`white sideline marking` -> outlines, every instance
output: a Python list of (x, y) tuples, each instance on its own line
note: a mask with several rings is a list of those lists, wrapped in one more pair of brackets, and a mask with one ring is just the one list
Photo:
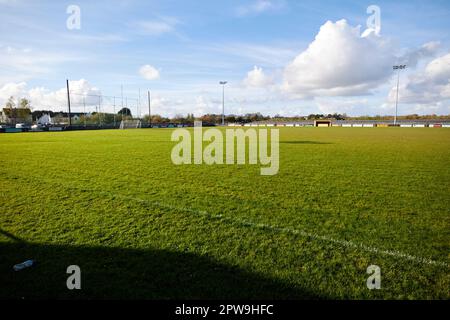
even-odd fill
[(385, 250), (350, 241), (331, 238), (333, 237), (324, 236), (313, 233), (305, 232), (305, 231), (287, 227), (279, 227), (262, 223), (256, 223), (237, 218), (226, 217), (221, 214), (212, 214), (202, 210), (198, 210), (186, 207), (179, 207), (168, 204), (164, 204), (159, 202), (153, 202), (148, 200), (118, 196), (116, 195), (118, 197), (126, 198), (130, 200), (134, 200), (138, 202), (150, 203), (163, 208), (189, 212), (212, 218), (216, 218), (228, 221), (232, 223), (237, 223), (246, 226), (261, 229), (268, 229), (277, 232), (294, 234), (304, 237), (335, 244), (346, 247), (358, 249), (365, 251), (407, 260), (423, 264), (434, 265), (448, 268), (449, 264), (445, 262), (432, 260), (432, 259), (412, 255), (396, 250)]

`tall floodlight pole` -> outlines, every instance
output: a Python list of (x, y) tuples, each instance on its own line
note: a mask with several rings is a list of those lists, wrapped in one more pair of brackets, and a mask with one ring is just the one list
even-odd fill
[(138, 102), (137, 113), (138, 119), (140, 119), (140, 115), (141, 101), (141, 92), (139, 87), (138, 93), (139, 97), (138, 98)]
[(406, 65), (394, 65), (393, 68), (393, 70), (397, 70), (397, 84), (396, 101), (395, 110), (394, 125), (396, 125), (397, 124), (398, 110), (399, 89), (399, 82), (400, 70), (401, 70), (406, 68)]
[(149, 118), (149, 124), (150, 128), (152, 127), (151, 112), (151, 98), (150, 91), (148, 91), (148, 102)]
[(227, 81), (220, 81), (219, 84), (222, 85), (223, 92), (222, 99), (222, 126), (226, 125), (225, 124), (225, 118), (224, 114), (225, 104), (225, 86), (227, 83)]
[(69, 85), (69, 81), (67, 78), (66, 82), (67, 92), (68, 105), (69, 117), (69, 127), (71, 127), (71, 110), (70, 93)]
[(85, 96), (83, 96), (83, 100), (84, 114), (84, 127), (86, 127), (86, 118), (87, 116), (86, 111), (86, 107)]
[(115, 109), (116, 105), (116, 98), (114, 95), (113, 100), (113, 113), (114, 129), (116, 125), (116, 112), (115, 114), (116, 107)]
[(101, 108), (101, 97), (99, 94), (98, 98), (99, 98), (98, 102), (99, 106), (99, 114), (98, 112), (99, 120), (99, 125), (101, 126), (103, 125), (102, 121)]

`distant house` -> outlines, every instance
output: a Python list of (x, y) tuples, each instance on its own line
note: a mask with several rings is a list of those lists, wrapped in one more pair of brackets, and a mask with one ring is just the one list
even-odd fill
[(11, 125), (15, 125), (19, 123), (31, 124), (32, 122), (32, 117), (31, 110), (28, 108), (3, 108), (3, 109), (0, 116), (0, 122), (3, 123)]
[[(35, 111), (37, 112), (33, 112), (35, 120), (36, 118), (37, 120), (35, 121), (39, 121), (39, 119), (45, 115), (48, 115), (51, 119), (51, 123), (54, 124), (68, 124), (69, 122), (69, 115), (67, 112), (39, 111)], [(86, 115), (83, 113), (75, 112), (71, 112), (71, 117), (72, 123), (75, 123), (81, 120), (81, 116)]]
[[(69, 122), (69, 116), (68, 112), (59, 111), (43, 110), (34, 110), (32, 113), (33, 122), (34, 120), (38, 124), (43, 124), (47, 123), (56, 124), (67, 125)], [(73, 112), (72, 111), (71, 116), (72, 125), (80, 122), (83, 116), (90, 118), (89, 117), (93, 114), (89, 113)]]
[(51, 116), (48, 114), (41, 114), (43, 115), (39, 117), (36, 122), (37, 122), (38, 125), (48, 125), (53, 124)]

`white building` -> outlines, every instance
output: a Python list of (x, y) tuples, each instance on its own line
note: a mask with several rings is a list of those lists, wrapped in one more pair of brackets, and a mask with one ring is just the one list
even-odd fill
[(50, 116), (51, 115), (45, 114), (44, 114), (37, 120), (37, 124), (40, 125), (46, 125), (53, 124), (52, 120)]

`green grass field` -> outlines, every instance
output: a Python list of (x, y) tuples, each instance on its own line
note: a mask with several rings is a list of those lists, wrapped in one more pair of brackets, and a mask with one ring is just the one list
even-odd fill
[[(170, 155), (174, 142), (170, 141), (171, 129), (156, 129), (44, 133), (0, 134), (0, 297), (35, 298), (143, 298), (147, 299), (190, 298), (369, 299), (449, 299), (450, 199), (450, 129), (418, 128), (281, 128), (280, 133), (280, 172), (274, 176), (260, 176), (260, 165), (172, 165)], [(66, 268), (74, 263), (82, 269), (82, 289), (70, 291), (66, 287)], [(368, 266), (373, 264), (381, 267), (381, 290), (369, 290), (366, 285)], [(37, 266), (15, 273), (11, 266), (28, 259), (37, 259)]]

